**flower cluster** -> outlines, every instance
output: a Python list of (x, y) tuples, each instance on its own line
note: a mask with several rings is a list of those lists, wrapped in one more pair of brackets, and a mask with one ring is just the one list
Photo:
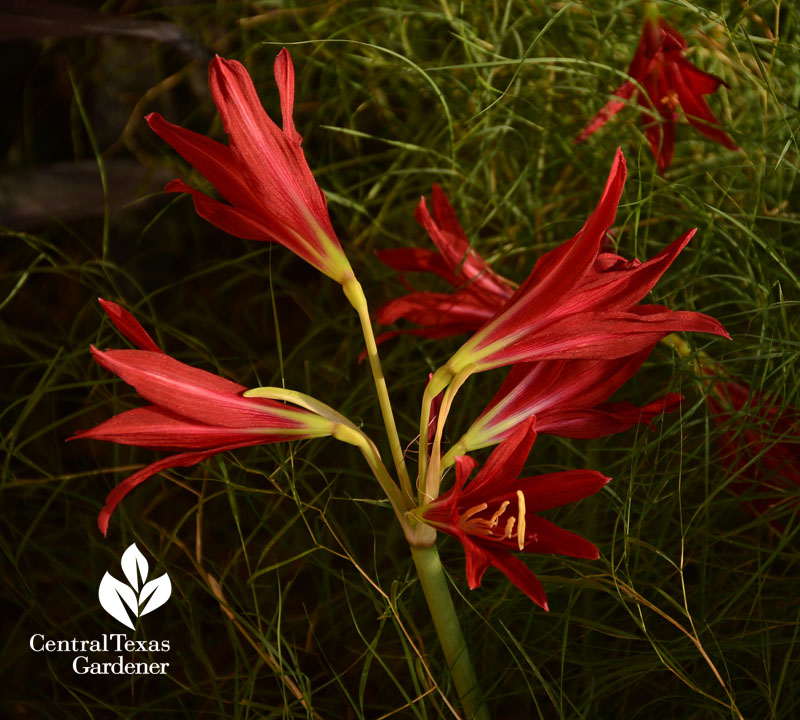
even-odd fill
[(706, 399), (713, 420), (718, 429), (718, 447), (720, 460), (731, 476), (730, 488), (735, 492), (747, 496), (746, 505), (754, 514), (759, 515), (779, 506), (797, 507), (800, 502), (800, 411), (786, 403), (782, 398), (757, 392), (738, 381), (726, 379), (713, 382)]
[[(451, 294), (414, 292), (381, 308), (379, 319), (401, 317), (422, 326), (408, 330), (433, 338), (471, 329), (475, 332), (429, 381), (429, 396), (474, 372), (511, 365), (510, 372), (491, 401), (459, 440), (439, 460), (435, 444), (431, 452), (431, 467), (456, 466), (455, 487), (420, 508), (421, 520), (457, 537), (465, 547), (469, 587), (477, 587), (486, 568), (493, 564), (539, 605), (546, 607), (544, 592), (533, 574), (510, 552), (555, 553), (585, 558), (597, 557), (596, 547), (532, 514), (594, 494), (609, 480), (592, 470), (553, 473), (535, 478), (517, 478), (538, 432), (574, 438), (594, 438), (616, 433), (679, 407), (680, 395), (670, 393), (640, 408), (628, 402), (609, 402), (609, 398), (640, 368), (658, 340), (675, 331), (696, 331), (729, 337), (719, 321), (700, 313), (670, 310), (664, 306), (639, 304), (695, 234), (692, 229), (648, 261), (629, 260), (603, 249), (603, 241), (614, 222), (626, 178), (625, 157), (618, 151), (599, 203), (575, 237), (540, 257), (527, 278), (515, 292), (471, 247), (441, 189), (434, 187), (435, 223), (421, 202), (417, 215), (439, 251), (395, 251), (380, 258), (396, 269), (431, 272), (447, 280), (455, 288)], [(476, 463), (467, 452), (501, 443), (472, 482), (466, 480)], [(445, 420), (437, 418), (437, 433)], [(426, 480), (437, 485), (436, 476)]]
[[(672, 333), (689, 331), (729, 337), (720, 322), (706, 315), (642, 302), (696, 232), (690, 230), (643, 263), (606, 250), (603, 242), (614, 223), (626, 180), (626, 160), (618, 148), (600, 199), (576, 236), (539, 257), (520, 286), (499, 275), (474, 249), (443, 190), (434, 184), (430, 204), (422, 197), (415, 214), (436, 249), (411, 247), (379, 251), (379, 259), (401, 275), (410, 292), (381, 306), (374, 317), (385, 326), (402, 320), (412, 325), (386, 331), (376, 342), (404, 334), (440, 339), (471, 332), (459, 349), (431, 376), (422, 402), (417, 503), (406, 468), (365, 300), (329, 216), (325, 199), (307, 165), (293, 120), (294, 72), (288, 51), (280, 51), (273, 70), (280, 95), (281, 129), (265, 114), (248, 73), (238, 62), (214, 58), (208, 81), (230, 143), (222, 144), (170, 123), (154, 112), (146, 122), (217, 189), (224, 201), (212, 199), (179, 179), (165, 189), (191, 194), (198, 214), (224, 231), (242, 238), (280, 243), (341, 285), (359, 315), (399, 483), (385, 469), (376, 446), (348, 420), (317, 400), (281, 389), (263, 388), (249, 393), (239, 384), (185, 364), (165, 354), (132, 315), (113, 302), (99, 301), (110, 319), (138, 350), (90, 350), (98, 363), (132, 386), (150, 405), (124, 412), (75, 436), (175, 452), (134, 473), (111, 492), (97, 522), (104, 534), (116, 505), (135, 487), (162, 469), (191, 466), (226, 450), (295, 439), (331, 436), (358, 446), (385, 492), (411, 544), (423, 548), (437, 529), (457, 537), (465, 549), (467, 583), (477, 588), (488, 566), (496, 566), (535, 603), (547, 609), (545, 589), (516, 553), (540, 553), (592, 559), (599, 556), (595, 545), (538, 515), (597, 493), (610, 479), (597, 471), (581, 469), (521, 477), (538, 432), (578, 439), (595, 438), (619, 432), (676, 409), (682, 397), (670, 392), (642, 406), (610, 399), (642, 366), (659, 340)], [(701, 96), (718, 88), (719, 80), (698, 70), (683, 57), (684, 39), (664, 22), (647, 21), (627, 82), (578, 138), (589, 136), (639, 91), (649, 140), (662, 170), (671, 162), (676, 102), (681, 102), (692, 125), (729, 147), (735, 147), (713, 117)], [(509, 373), (463, 435), (443, 451), (444, 426), (457, 391), (472, 374), (507, 367)], [(450, 286), (443, 292), (416, 291), (404, 278), (411, 273), (433, 274)], [(471, 481), (477, 462), (469, 453), (497, 445)], [(453, 486), (439, 489), (449, 467), (455, 467)]]
[(335, 425), (331, 420), (304, 409), (291, 407), (269, 399), (243, 397), (246, 387), (209, 372), (189, 366), (165, 354), (133, 316), (115, 303), (101, 299), (100, 304), (119, 331), (140, 349), (134, 350), (90, 350), (99, 366), (112, 372), (129, 384), (151, 405), (123, 412), (91, 429), (79, 432), (72, 439), (96, 439), (153, 449), (179, 451), (147, 466), (127, 478), (110, 493), (98, 518), (98, 526), (105, 536), (111, 515), (121, 500), (137, 486), (155, 474), (173, 467), (190, 467), (218, 453), (243, 447), (307, 438), (325, 437), (334, 433)]
[(724, 82), (719, 78), (701, 70), (684, 57), (687, 44), (683, 36), (661, 17), (646, 17), (641, 38), (627, 72), (629, 78), (613, 92), (614, 97), (592, 118), (575, 141), (580, 142), (595, 132), (624, 107), (627, 101), (637, 99), (642, 111), (642, 122), (660, 174), (668, 168), (673, 158), (678, 104), (682, 107), (687, 121), (705, 136), (731, 150), (740, 149), (722, 128), (703, 96), (714, 93)]

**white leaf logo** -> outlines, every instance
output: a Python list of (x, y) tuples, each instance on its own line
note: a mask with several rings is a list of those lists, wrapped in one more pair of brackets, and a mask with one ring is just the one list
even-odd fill
[(131, 629), (135, 628), (130, 616), (135, 619), (160, 607), (168, 600), (171, 594), (171, 583), (166, 573), (148, 582), (149, 563), (134, 543), (128, 547), (121, 557), (121, 566), (125, 577), (129, 584), (121, 582), (106, 572), (100, 584), (98, 596), (102, 607), (113, 617)]

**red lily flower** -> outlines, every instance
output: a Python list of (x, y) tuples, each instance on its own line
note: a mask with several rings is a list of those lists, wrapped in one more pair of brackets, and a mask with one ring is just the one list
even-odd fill
[(278, 242), (336, 281), (343, 283), (354, 276), (331, 224), (324, 195), (319, 188), (306, 162), (301, 146), (302, 139), (294, 126), (292, 115), (294, 99), (294, 71), (289, 52), (284, 48), (276, 58), (274, 70), (280, 96), (282, 119), (282, 131), (266, 114), (258, 98), (252, 81), (244, 66), (235, 61), (215, 57), (208, 68), (211, 92), (229, 138), (228, 146), (167, 122), (157, 113), (149, 114), (146, 119), (151, 128), (212, 184), (229, 204), (212, 199), (180, 180), (174, 180), (165, 187), (168, 192), (191, 192), (197, 214), (226, 232), (245, 239)]
[(606, 402), (609, 397), (637, 372), (653, 348), (647, 348), (631, 356), (608, 360), (555, 360), (515, 365), (490, 403), (464, 435), (449, 451), (448, 456), (496, 444), (507, 438), (521, 422), (532, 416), (536, 417), (536, 432), (578, 439), (593, 439), (621, 432), (638, 423), (648, 423), (658, 415), (677, 410), (683, 397), (671, 392), (643, 407), (627, 402)]
[(101, 299), (100, 303), (118, 330), (142, 349), (101, 351), (92, 346), (90, 351), (97, 362), (133, 386), (142, 397), (154, 404), (123, 412), (91, 429), (78, 432), (72, 439), (97, 439), (154, 449), (191, 450), (166, 457), (136, 472), (114, 488), (98, 518), (98, 527), (106, 535), (110, 517), (119, 502), (134, 488), (153, 475), (168, 468), (192, 466), (218, 453), (242, 447), (297, 439), (327, 436), (333, 433), (335, 423), (310, 412), (267, 399), (242, 397), (245, 387), (203, 370), (186, 365), (164, 354), (132, 315), (116, 304)]
[(696, 232), (692, 229), (647, 262), (627, 261), (610, 253), (600, 253), (602, 240), (614, 220), (626, 177), (625, 159), (618, 149), (606, 186), (596, 208), (575, 237), (539, 258), (530, 274), (503, 309), (464, 344), (439, 372), (433, 385), (446, 385), (453, 376), (467, 368), (477, 371), (523, 362), (563, 359), (612, 359), (626, 357), (651, 347), (661, 338), (674, 331), (698, 331), (729, 337), (722, 325), (713, 318), (696, 312), (674, 311), (659, 305), (636, 305), (648, 293)]
[(787, 503), (795, 507), (800, 501), (800, 412), (792, 406), (786, 406), (781, 398), (755, 392), (743, 384), (731, 380), (715, 383), (706, 398), (714, 422), (720, 430), (718, 441), (720, 459), (725, 468), (738, 479), (729, 486), (737, 493), (751, 492), (755, 487), (762, 496), (747, 502), (747, 507), (757, 516), (777, 505)]
[(461, 456), (455, 458), (455, 486), (422, 509), (422, 518), (428, 524), (456, 537), (464, 545), (467, 581), (471, 589), (480, 586), (483, 574), (491, 564), (496, 567), (541, 608), (548, 609), (545, 592), (539, 580), (514, 553), (558, 554), (577, 558), (596, 559), (600, 553), (592, 543), (538, 516), (538, 512), (570, 503), (593, 494), (605, 485), (610, 479), (595, 471), (582, 470), (553, 473), (532, 477), (518, 478), (536, 436), (533, 417), (519, 426), (512, 435), (495, 449), (474, 479), (467, 484), (467, 479), (477, 464), (472, 458)]
[(681, 105), (688, 122), (709, 138), (732, 150), (739, 149), (732, 139), (723, 131), (703, 96), (715, 92), (724, 81), (701, 70), (682, 56), (688, 45), (683, 36), (663, 19), (645, 18), (641, 39), (627, 72), (631, 78), (614, 91), (614, 98), (600, 110), (576, 139), (579, 143), (597, 130), (624, 107), (625, 101), (638, 96), (646, 133), (661, 174), (672, 164), (677, 105)]
[(444, 279), (456, 290), (452, 293), (414, 292), (404, 297), (389, 301), (377, 310), (376, 319), (382, 324), (391, 324), (402, 318), (421, 326), (417, 328), (388, 332), (380, 336), (381, 341), (398, 334), (409, 333), (425, 337), (440, 338), (476, 330), (503, 308), (514, 292), (510, 283), (492, 270), (483, 258), (472, 248), (451, 204), (439, 186), (434, 184), (432, 194), (433, 215), (429, 210), (425, 198), (421, 198), (415, 214), (417, 221), (425, 228), (438, 251), (416, 248), (401, 248), (378, 251), (377, 255), (383, 263), (402, 273), (415, 271), (433, 273)]

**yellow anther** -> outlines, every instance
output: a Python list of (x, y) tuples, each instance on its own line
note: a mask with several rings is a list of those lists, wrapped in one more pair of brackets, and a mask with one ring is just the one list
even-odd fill
[(512, 516), (508, 518), (504, 531), (503, 539), (509, 538), (513, 537), (513, 528), (516, 521), (516, 518)]
[(495, 527), (497, 524), (499, 519), (503, 514), (507, 508), (510, 503), (509, 501), (504, 501), (499, 508), (489, 520), (489, 527)]
[(668, 109), (673, 110), (676, 108), (679, 103), (679, 99), (677, 94), (675, 91), (671, 91), (661, 98), (660, 103), (668, 108)]
[(474, 515), (485, 510), (488, 506), (485, 502), (468, 509), (461, 517), (461, 523), (464, 523), (470, 519)]
[(519, 550), (522, 551), (524, 547), (526, 526), (525, 515), (526, 511), (524, 494), (519, 490), (517, 490), (518, 508), (517, 537)]

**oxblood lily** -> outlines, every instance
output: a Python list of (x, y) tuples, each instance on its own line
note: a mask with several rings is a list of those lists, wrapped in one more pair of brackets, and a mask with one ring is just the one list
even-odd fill
[(337, 282), (344, 283), (354, 276), (330, 222), (326, 201), (307, 164), (301, 146), (302, 138), (295, 129), (292, 117), (294, 98), (294, 72), (289, 52), (284, 48), (276, 58), (274, 72), (280, 95), (282, 130), (266, 115), (245, 67), (236, 61), (215, 57), (208, 68), (211, 92), (229, 138), (229, 147), (168, 122), (155, 112), (146, 117), (151, 128), (212, 184), (229, 204), (212, 199), (180, 180), (174, 180), (165, 187), (168, 192), (191, 192), (197, 213), (224, 231), (245, 239), (279, 242)]
[(682, 56), (688, 45), (682, 35), (661, 18), (647, 17), (644, 22), (641, 39), (627, 72), (631, 78), (614, 91), (615, 97), (600, 110), (576, 139), (579, 143), (597, 130), (625, 106), (625, 101), (637, 96), (651, 149), (656, 158), (659, 172), (663, 173), (671, 163), (673, 154), (677, 104), (681, 106), (688, 121), (704, 135), (732, 150), (740, 149), (722, 129), (703, 96), (715, 92), (724, 81), (701, 70)]
[(626, 402), (606, 402), (641, 366), (653, 348), (647, 348), (631, 356), (609, 360), (557, 360), (515, 365), (490, 403), (459, 441), (450, 450), (443, 464), (449, 465), (449, 457), (500, 442), (508, 437), (520, 423), (535, 415), (537, 432), (578, 439), (591, 439), (622, 432), (637, 423), (647, 423), (660, 414), (677, 409), (682, 398), (680, 394), (670, 393), (642, 407)]
[(138, 346), (141, 350), (90, 350), (96, 361), (134, 387), (141, 396), (153, 404), (121, 413), (91, 429), (79, 432), (72, 439), (97, 439), (154, 449), (189, 450), (159, 460), (136, 472), (121, 483), (110, 493), (98, 518), (98, 527), (106, 535), (110, 517), (119, 502), (134, 488), (153, 475), (168, 468), (192, 466), (218, 453), (242, 447), (296, 439), (320, 437), (333, 434), (337, 423), (307, 411), (267, 399), (242, 397), (245, 387), (208, 372), (184, 364), (163, 353), (141, 325), (126, 311), (114, 303), (100, 299), (100, 303), (119, 331)]
[(781, 398), (757, 393), (743, 384), (732, 381), (721, 381), (713, 385), (706, 399), (714, 422), (720, 430), (719, 439), (720, 459), (728, 471), (737, 475), (730, 487), (737, 493), (751, 493), (754, 489), (761, 497), (747, 502), (747, 507), (756, 514), (760, 514), (779, 504), (786, 503), (796, 506), (800, 500), (800, 412), (792, 406), (786, 406)]
[(495, 449), (473, 480), (467, 484), (467, 479), (477, 464), (472, 458), (461, 456), (455, 458), (455, 486), (419, 511), (424, 522), (459, 539), (465, 550), (467, 582), (472, 589), (480, 586), (483, 574), (490, 565), (497, 567), (520, 589), (537, 604), (547, 610), (546, 594), (539, 580), (514, 553), (556, 554), (579, 558), (596, 559), (600, 553), (592, 543), (541, 518), (536, 513), (573, 502), (593, 494), (610, 480), (598, 472), (585, 470), (569, 471), (524, 478), (518, 478), (536, 436), (533, 418), (519, 425), (512, 435)]
[(459, 373), (480, 371), (522, 362), (565, 359), (613, 359), (626, 357), (652, 347), (659, 339), (675, 331), (698, 331), (729, 337), (722, 325), (713, 318), (696, 312), (674, 311), (660, 305), (637, 305), (640, 299), (649, 292), (695, 233), (692, 229), (647, 262), (627, 261), (610, 253), (600, 253), (602, 241), (615, 218), (626, 176), (624, 156), (618, 150), (602, 197), (581, 230), (569, 241), (539, 258), (530, 274), (501, 312), (479, 329), (434, 376), (430, 393), (437, 392)]
[(421, 198), (414, 217), (425, 228), (438, 251), (416, 248), (402, 248), (378, 251), (377, 255), (382, 262), (400, 272), (426, 272), (436, 274), (448, 282), (456, 291), (451, 293), (415, 292), (384, 304), (375, 314), (380, 324), (390, 324), (402, 318), (410, 321), (421, 327), (381, 334), (380, 340), (402, 333), (409, 333), (425, 337), (440, 338), (476, 330), (503, 308), (514, 292), (511, 284), (492, 270), (483, 258), (472, 249), (453, 208), (439, 186), (434, 184), (432, 194), (432, 215), (429, 210), (425, 198)]

